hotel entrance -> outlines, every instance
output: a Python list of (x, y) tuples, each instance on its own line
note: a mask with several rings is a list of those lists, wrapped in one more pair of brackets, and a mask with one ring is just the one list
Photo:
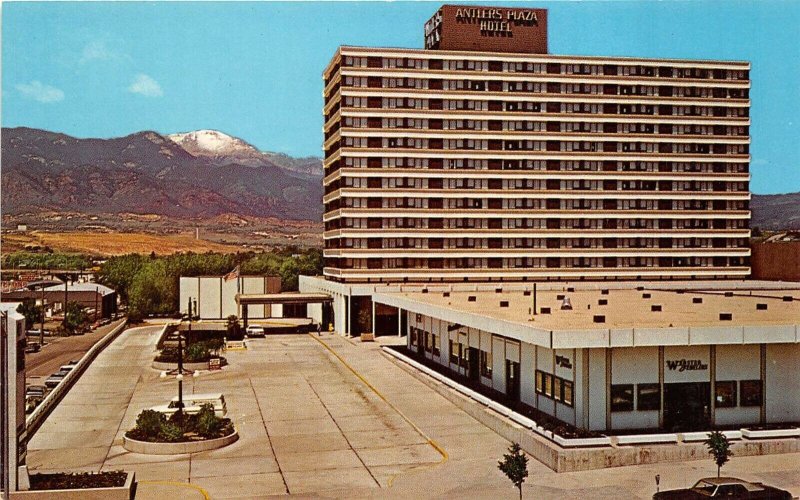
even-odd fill
[(506, 396), (513, 402), (520, 402), (520, 363), (506, 359), (505, 364), (506, 386)]
[(702, 431), (710, 428), (710, 382), (695, 382), (693, 383), (672, 383), (664, 384), (664, 429), (671, 432), (690, 431)]

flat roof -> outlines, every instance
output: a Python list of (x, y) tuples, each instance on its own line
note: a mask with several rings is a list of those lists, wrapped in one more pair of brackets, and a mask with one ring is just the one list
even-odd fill
[[(734, 291), (707, 290), (621, 289), (562, 291), (550, 290), (537, 292), (537, 315), (532, 314), (533, 296), (524, 291), (463, 291), (453, 292), (429, 291), (403, 292), (395, 294), (410, 300), (448, 309), (485, 316), (489, 318), (525, 324), (545, 330), (571, 330), (609, 328), (649, 328), (778, 325), (792, 325), (800, 323), (800, 285), (795, 290), (751, 290), (741, 289)], [(573, 309), (562, 310), (562, 296), (569, 299)], [(730, 314), (731, 320), (720, 320), (720, 314)], [(549, 314), (541, 314), (542, 308), (550, 308)], [(600, 322), (595, 316), (604, 316)]]

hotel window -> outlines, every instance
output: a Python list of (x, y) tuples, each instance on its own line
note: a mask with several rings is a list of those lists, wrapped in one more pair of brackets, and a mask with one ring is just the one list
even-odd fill
[(486, 351), (480, 350), (480, 372), (483, 377), (491, 378), (492, 374), (492, 364), (491, 353)]
[(619, 385), (611, 385), (611, 412), (633, 411), (634, 407), (634, 388), (633, 384), (623, 384)]
[(544, 390), (544, 373), (536, 369), (535, 374), (535, 392), (538, 394), (543, 394)]
[(556, 401), (562, 401), (562, 379), (558, 377), (553, 377), (553, 396)]
[(459, 353), (456, 346), (460, 344), (455, 344), (451, 338), (448, 342), (449, 348), (449, 355), (450, 363), (455, 364), (459, 364)]
[(660, 385), (656, 383), (657, 384), (637, 384), (637, 410), (640, 411), (659, 410), (661, 405), (660, 402)]
[(740, 382), (740, 406), (761, 406), (762, 402), (762, 386), (760, 380), (749, 380)]
[(430, 352), (432, 347), (430, 335), (430, 333), (426, 331), (424, 333), (425, 351)]
[(718, 408), (736, 407), (737, 403), (736, 385), (737, 385), (736, 381), (719, 381), (715, 383), (715, 406)]
[(410, 334), (409, 338), (410, 346), (415, 347), (417, 346), (417, 329), (412, 327), (410, 330)]
[(437, 341), (437, 337), (435, 334), (431, 334), (432, 344), (432, 352), (434, 356), (440, 356), (440, 351), (439, 346)]
[(544, 376), (544, 395), (549, 397), (553, 397), (553, 375), (545, 373)]

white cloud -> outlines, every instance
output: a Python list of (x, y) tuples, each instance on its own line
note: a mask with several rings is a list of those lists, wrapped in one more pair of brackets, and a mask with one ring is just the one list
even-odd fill
[(57, 88), (49, 85), (43, 84), (38, 80), (34, 80), (29, 83), (21, 83), (16, 85), (16, 89), (24, 96), (42, 103), (51, 103), (61, 101), (64, 99), (64, 92)]
[(109, 45), (105, 40), (97, 39), (87, 43), (84, 47), (81, 53), (81, 56), (78, 61), (81, 66), (95, 61), (131, 61), (131, 57), (127, 54), (113, 49)]
[(150, 97), (159, 97), (163, 96), (163, 91), (158, 82), (151, 77), (145, 74), (138, 74), (134, 80), (128, 88), (128, 91)]

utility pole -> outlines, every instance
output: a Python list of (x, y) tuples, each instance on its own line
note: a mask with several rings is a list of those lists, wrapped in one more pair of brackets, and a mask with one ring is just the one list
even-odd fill
[(45, 307), (44, 290), (45, 286), (42, 282), (41, 289), (41, 314), (40, 337), (40, 343), (39, 341), (40, 348), (44, 346), (44, 333), (45, 311)]

